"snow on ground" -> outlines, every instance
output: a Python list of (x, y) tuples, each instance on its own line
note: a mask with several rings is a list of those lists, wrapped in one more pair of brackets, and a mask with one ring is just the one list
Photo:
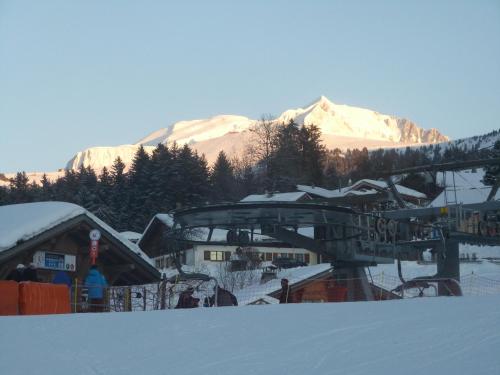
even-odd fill
[[(485, 173), (484, 169), (480, 168), (479, 169), (469, 170), (455, 172), (437, 173), (437, 183), (441, 186), (446, 186), (446, 198), (444, 191), (430, 203), (430, 207), (439, 207), (446, 206), (446, 202), (468, 204), (485, 202), (488, 197), (492, 187), (484, 185), (483, 180)], [(496, 194), (494, 200), (500, 200), (500, 192)]]
[[(479, 263), (460, 263), (460, 269), (461, 277), (473, 274), (477, 276), (484, 277), (494, 280), (500, 281), (500, 265), (492, 263), (484, 259)], [(437, 266), (435, 263), (431, 264), (418, 264), (417, 262), (409, 261), (402, 261), (402, 272), (405, 279), (410, 279), (416, 277), (427, 276), (431, 276), (437, 273)], [(395, 260), (394, 264), (380, 264), (374, 267), (369, 268), (373, 276), (383, 272), (385, 275), (398, 277), (397, 264)]]
[(131, 375), (198, 374), (241, 375), (246, 374), (301, 375), (305, 374), (346, 375), (366, 374), (375, 375), (400, 374), (410, 375), (423, 374), (455, 375), (460, 374), (500, 374), (500, 296), (483, 297), (450, 297), (371, 302), (250, 306), (239, 308), (208, 308), (126, 313), (83, 314), (21, 317), (0, 317), (0, 354), (0, 373), (9, 375), (40, 374), (63, 375)]

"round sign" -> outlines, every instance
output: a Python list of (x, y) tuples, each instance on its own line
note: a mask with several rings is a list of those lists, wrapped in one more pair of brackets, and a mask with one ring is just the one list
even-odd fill
[(98, 240), (100, 239), (101, 235), (100, 231), (96, 229), (90, 231), (89, 236), (91, 240), (99, 241)]

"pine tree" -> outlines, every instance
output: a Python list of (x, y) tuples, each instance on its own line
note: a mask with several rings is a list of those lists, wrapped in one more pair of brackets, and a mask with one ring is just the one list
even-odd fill
[(155, 211), (151, 212), (150, 216), (160, 212), (167, 212), (175, 208), (175, 200), (172, 179), (171, 179), (173, 170), (174, 158), (176, 152), (176, 146), (174, 143), (173, 152), (170, 151), (168, 147), (162, 144), (158, 144), (151, 157), (151, 189), (149, 199), (154, 202)]
[(111, 169), (111, 177), (113, 182), (112, 197), (110, 206), (115, 218), (115, 222), (111, 225), (118, 231), (124, 231), (128, 229), (128, 220), (131, 215), (129, 208), (129, 200), (127, 188), (127, 180), (125, 172), (125, 165), (119, 156), (117, 157)]
[(154, 206), (154, 201), (150, 200), (151, 184), (151, 180), (150, 176), (151, 170), (151, 162), (149, 156), (145, 151), (144, 147), (141, 144), (135, 155), (128, 175), (129, 187), (129, 212), (134, 214), (130, 217), (129, 226), (130, 230), (141, 232), (143, 230), (150, 216), (150, 214)]
[(220, 151), (220, 152), (210, 174), (211, 200), (213, 202), (232, 201), (236, 201), (236, 189), (237, 191), (236, 179), (234, 173), (234, 169), (227, 157), (224, 151)]
[(302, 127), (299, 132), (299, 143), (301, 174), (298, 181), (308, 184), (321, 185), (323, 181), (323, 170), (326, 153), (325, 147), (321, 144), (321, 132), (317, 126), (313, 125), (303, 126)]
[(10, 189), (11, 199), (13, 203), (24, 203), (31, 202), (33, 197), (30, 193), (29, 180), (25, 172), (18, 172), (14, 178), (10, 182)]

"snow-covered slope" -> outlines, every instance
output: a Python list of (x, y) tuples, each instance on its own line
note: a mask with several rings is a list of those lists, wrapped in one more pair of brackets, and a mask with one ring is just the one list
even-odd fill
[[(93, 147), (77, 153), (67, 164), (66, 168), (75, 170), (82, 166), (87, 167), (91, 166), (94, 170), (99, 171), (104, 167), (110, 168), (117, 157), (120, 157), (123, 162), (126, 166), (126, 171), (131, 165), (134, 157), (140, 145), (120, 145), (122, 146), (110, 147)], [(145, 151), (151, 154), (155, 147), (151, 146), (145, 146)]]
[(230, 133), (239, 133), (248, 129), (255, 121), (243, 116), (225, 115), (220, 115), (207, 119), (187, 121), (182, 121), (175, 123), (168, 128), (158, 130), (139, 141), (137, 144), (156, 146), (159, 143), (171, 143), (176, 142), (179, 144), (190, 144), (220, 137)]
[(0, 332), (1, 374), (16, 375), (32, 374), (71, 375), (97, 374), (108, 375), (212, 374), (225, 375), (267, 374), (282, 375), (324, 374), (377, 375), (399, 374), (414, 375), (500, 374), (500, 300), (499, 296), (484, 297), (450, 297), (368, 302), (253, 306), (126, 313), (106, 313), (19, 317), (0, 317)]

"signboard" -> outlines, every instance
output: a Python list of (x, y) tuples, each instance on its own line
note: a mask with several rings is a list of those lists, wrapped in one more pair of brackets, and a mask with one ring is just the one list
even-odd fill
[(99, 242), (95, 240), (91, 240), (91, 242), (89, 252), (90, 257), (91, 261), (90, 265), (94, 265), (96, 264), (96, 260), (98, 256), (98, 254)]
[(56, 270), (60, 270), (72, 272), (76, 270), (76, 256), (59, 253), (50, 252), (42, 251), (38, 251), (34, 254), (33, 261), (37, 268), (43, 269)]
[(92, 241), (99, 241), (101, 234), (99, 230), (95, 229), (91, 231), (90, 230), (89, 236)]
[(94, 229), (90, 231), (89, 236), (91, 240), (89, 251), (90, 261), (91, 266), (96, 264), (96, 260), (98, 256), (99, 242), (101, 235), (100, 231), (96, 229)]

